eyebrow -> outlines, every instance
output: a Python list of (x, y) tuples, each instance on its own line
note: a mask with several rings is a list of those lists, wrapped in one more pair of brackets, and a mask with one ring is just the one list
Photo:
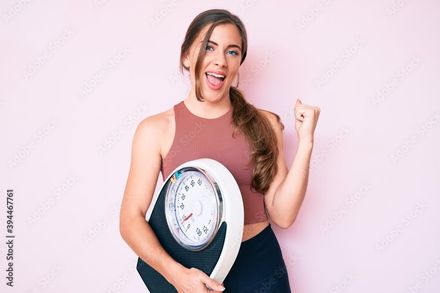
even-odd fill
[[(241, 47), (235, 44), (231, 44), (226, 48), (233, 47), (238, 48), (241, 52)], [(208, 40), (208, 43), (213, 43), (213, 44), (218, 46), (219, 45), (215, 42), (211, 40)]]

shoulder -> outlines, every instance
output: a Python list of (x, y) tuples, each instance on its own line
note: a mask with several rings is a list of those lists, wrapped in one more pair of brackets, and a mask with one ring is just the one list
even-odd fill
[(173, 108), (168, 109), (168, 110), (146, 117), (138, 124), (138, 128), (145, 129), (160, 131), (165, 129), (169, 125), (172, 120), (174, 120), (174, 112)]
[(269, 121), (273, 128), (277, 130), (283, 131), (284, 129), (284, 124), (283, 124), (279, 115), (271, 111), (263, 109), (257, 108), (258, 112)]
[(165, 133), (167, 133), (174, 124), (174, 110), (172, 106), (171, 108), (165, 111), (155, 114), (146, 117), (138, 123), (136, 130), (135, 138), (143, 140), (147, 140), (151, 143), (156, 145), (160, 149), (162, 144), (162, 140)]
[(156, 132), (160, 133), (162, 131), (166, 130), (169, 126), (170, 123), (174, 117), (174, 112), (172, 108), (171, 109), (155, 114), (154, 114), (143, 119), (137, 126), (139, 130), (150, 132)]

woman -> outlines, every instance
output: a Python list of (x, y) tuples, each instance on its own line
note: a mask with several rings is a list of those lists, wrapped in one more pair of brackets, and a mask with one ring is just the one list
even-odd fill
[[(288, 228), (295, 221), (306, 191), (314, 132), (320, 112), (319, 108), (303, 104), (298, 99), (294, 107), (298, 146), (296, 156), (289, 171), (284, 160), (282, 131), (284, 127), (278, 115), (255, 107), (246, 102), (242, 94), (233, 83), (239, 76), (239, 68), (245, 59), (247, 51), (247, 37), (245, 27), (239, 18), (226, 10), (212, 9), (199, 14), (190, 24), (181, 48), (180, 67), (190, 72), (191, 88), (185, 99), (166, 111), (146, 118), (138, 125), (133, 140), (132, 161), (120, 212), (120, 229), (122, 237), (138, 256), (158, 271), (180, 292), (207, 292), (211, 290), (229, 292), (290, 292), (287, 270), (276, 238), (269, 221), (282, 228)], [(235, 263), (223, 283), (224, 287), (196, 268), (186, 268), (171, 258), (162, 247), (144, 217), (152, 199), (159, 172), (166, 178), (171, 171), (183, 162), (202, 157), (209, 157), (220, 161), (231, 171), (238, 183), (242, 194), (245, 212), (245, 223), (241, 247)]]

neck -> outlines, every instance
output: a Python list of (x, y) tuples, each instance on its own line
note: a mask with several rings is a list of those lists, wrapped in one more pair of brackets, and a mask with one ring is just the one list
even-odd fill
[(227, 96), (214, 101), (205, 99), (203, 102), (198, 101), (195, 95), (189, 94), (185, 99), (185, 104), (191, 112), (198, 116), (210, 119), (218, 117), (226, 113), (231, 109), (232, 105), (228, 94)]

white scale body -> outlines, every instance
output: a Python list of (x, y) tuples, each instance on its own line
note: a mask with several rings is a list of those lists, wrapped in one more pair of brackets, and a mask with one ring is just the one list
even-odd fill
[[(170, 255), (186, 267), (196, 267), (202, 270), (219, 283), (223, 282), (231, 268), (238, 254), (242, 239), (244, 220), (244, 214), (242, 197), (238, 185), (230, 171), (222, 164), (214, 159), (202, 158), (183, 163), (170, 173), (164, 181), (160, 192), (155, 195), (146, 214), (146, 219), (157, 235), (159, 240)], [(138, 258), (137, 269), (145, 283), (151, 292), (166, 290), (174, 288), (150, 266)]]

